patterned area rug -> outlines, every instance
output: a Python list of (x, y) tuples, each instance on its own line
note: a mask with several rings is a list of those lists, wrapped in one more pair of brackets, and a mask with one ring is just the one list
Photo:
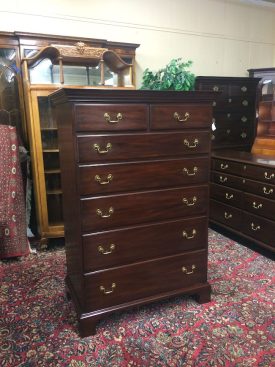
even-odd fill
[(274, 286), (275, 266), (271, 260), (224, 237), (211, 230), (209, 234), (209, 280), (212, 286), (212, 302), (200, 306), (190, 297), (179, 297), (110, 316), (98, 324), (97, 335), (80, 340), (78, 335), (75, 315), (72, 304), (66, 300), (64, 289), (65, 259), (64, 250), (60, 248), (21, 259), (2, 262), (0, 269), (1, 283), (0, 308), (0, 366), (11, 367), (17, 366), (24, 367), (40, 366), (55, 367), (164, 367), (223, 367), (268, 367), (275, 366)]

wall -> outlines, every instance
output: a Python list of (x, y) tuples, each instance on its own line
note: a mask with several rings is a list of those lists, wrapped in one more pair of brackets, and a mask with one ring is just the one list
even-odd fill
[(185, 60), (190, 59), (194, 61), (192, 71), (197, 75), (247, 76), (247, 68), (268, 67), (275, 66), (275, 8), (256, 5), (256, 2), (236, 0), (79, 0), (49, 0), (45, 1), (29, 0), (22, 1), (16, 0), (1, 4), (0, 17), (0, 31), (16, 31), (76, 36), (107, 39), (113, 41), (138, 43), (142, 44), (137, 50), (137, 81), (139, 86), (141, 80), (142, 72), (146, 67), (155, 70), (163, 66), (173, 58), (181, 57)]

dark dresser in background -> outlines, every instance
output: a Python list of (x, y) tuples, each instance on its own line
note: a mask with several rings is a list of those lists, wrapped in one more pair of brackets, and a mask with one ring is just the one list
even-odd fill
[(212, 150), (225, 148), (243, 150), (249, 151), (253, 143), (256, 132), (256, 102), (257, 88), (260, 78), (239, 77), (197, 76), (195, 84), (195, 89), (201, 91), (216, 91), (221, 92), (213, 102), (213, 127), (216, 129), (212, 131)]
[(75, 89), (61, 89), (50, 96), (55, 118), (57, 122), (60, 154), (67, 265), (66, 283), (77, 312), (82, 337), (95, 333), (96, 322), (109, 313), (176, 295), (185, 294), (195, 295), (199, 303), (210, 301), (210, 287), (207, 281), (207, 259), (210, 161), (210, 130), (212, 118), (212, 103), (215, 93), (189, 92), (128, 91)]
[(227, 230), (232, 233), (239, 235), (241, 239), (249, 240), (261, 247), (275, 253), (275, 157), (253, 154), (248, 152), (232, 151), (224, 151), (215, 151), (212, 155), (212, 181), (211, 185), (210, 218), (211, 223)]

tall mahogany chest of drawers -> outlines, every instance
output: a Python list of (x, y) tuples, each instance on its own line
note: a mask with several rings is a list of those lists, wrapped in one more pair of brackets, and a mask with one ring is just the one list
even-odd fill
[(230, 151), (214, 151), (212, 157), (212, 174), (210, 212), (210, 217), (211, 223), (228, 230), (244, 239), (249, 240), (257, 245), (274, 253), (275, 251), (275, 162), (274, 157), (254, 154), (248, 152)]
[(212, 116), (212, 94), (201, 92), (177, 92), (65, 89), (52, 93), (53, 114), (58, 126), (61, 173), (64, 202), (63, 207), (64, 212), (67, 267), (66, 285), (76, 308), (82, 337), (94, 333), (97, 320), (112, 312), (181, 294), (195, 295), (199, 303), (210, 301), (210, 287), (207, 281), (207, 247), (210, 159), (210, 131)]

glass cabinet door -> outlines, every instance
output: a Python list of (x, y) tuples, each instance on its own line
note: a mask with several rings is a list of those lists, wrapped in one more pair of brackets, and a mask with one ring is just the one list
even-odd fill
[(60, 178), (59, 157), (57, 130), (57, 128), (51, 117), (49, 106), (49, 101), (47, 96), (40, 96), (38, 99), (38, 106), (40, 122), (40, 126), (42, 149), (45, 179), (46, 197), (48, 213), (48, 226), (61, 226), (63, 221), (62, 214), (62, 195)]

